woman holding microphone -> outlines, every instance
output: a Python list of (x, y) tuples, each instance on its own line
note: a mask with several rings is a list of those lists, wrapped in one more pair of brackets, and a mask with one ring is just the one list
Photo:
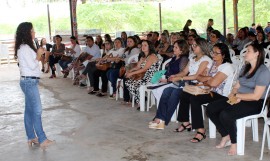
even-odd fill
[(41, 118), (42, 110), (40, 96), (38, 88), (38, 85), (40, 77), (39, 77), (41, 73), (39, 67), (39, 62), (43, 53), (44, 53), (44, 49), (42, 48), (37, 49), (34, 47), (33, 40), (35, 37), (35, 32), (32, 23), (28, 22), (22, 22), (17, 28), (15, 39), (15, 59), (18, 59), (20, 71), (20, 85), (23, 92), (25, 96), (25, 104), (24, 121), (26, 133), (28, 141), (28, 145), (31, 146), (34, 144), (40, 144), (40, 148), (44, 148), (48, 146), (54, 141), (48, 140), (43, 130)]

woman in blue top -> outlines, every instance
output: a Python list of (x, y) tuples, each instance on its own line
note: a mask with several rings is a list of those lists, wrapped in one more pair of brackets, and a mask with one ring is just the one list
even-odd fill
[[(247, 51), (245, 55), (245, 61), (248, 63), (244, 67), (240, 74), (238, 81), (229, 95), (228, 98), (221, 99), (213, 102), (208, 105), (206, 110), (208, 115), (211, 120), (216, 126), (222, 137), (221, 143), (215, 147), (219, 149), (225, 147), (231, 140), (231, 145), (229, 150), (228, 155), (235, 155), (237, 152), (236, 132), (237, 130), (236, 124), (236, 120), (244, 117), (260, 113), (265, 95), (266, 89), (270, 82), (270, 73), (268, 68), (264, 64), (264, 51), (263, 47), (257, 44), (252, 44), (247, 47)], [(234, 103), (227, 103), (228, 99)]]

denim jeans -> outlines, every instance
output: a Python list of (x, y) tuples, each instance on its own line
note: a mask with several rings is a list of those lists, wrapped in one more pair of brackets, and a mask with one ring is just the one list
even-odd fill
[(183, 89), (181, 88), (167, 87), (169, 88), (164, 89), (164, 90), (160, 99), (160, 100), (157, 112), (155, 118), (161, 119), (161, 120), (165, 121), (165, 125), (168, 125), (172, 116), (175, 111), (180, 100), (180, 96), (182, 93)]
[(73, 60), (67, 61), (59, 60), (58, 62), (62, 69), (64, 70), (68, 67), (68, 63), (69, 65), (72, 61)]
[(107, 73), (107, 77), (108, 79), (111, 83), (111, 85), (113, 89), (113, 93), (116, 93), (117, 80), (119, 76), (119, 69), (110, 69)]
[(24, 121), (26, 133), (28, 140), (31, 140), (37, 137), (38, 137), (39, 144), (40, 143), (44, 142), (47, 138), (44, 131), (43, 130), (41, 118), (42, 110), (41, 103), (38, 86), (39, 80), (37, 79), (26, 78), (22, 78), (20, 81), (20, 85), (23, 92), (25, 96), (25, 104)]

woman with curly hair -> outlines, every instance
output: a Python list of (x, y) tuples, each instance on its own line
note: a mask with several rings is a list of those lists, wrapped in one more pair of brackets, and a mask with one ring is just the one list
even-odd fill
[(31, 146), (34, 144), (40, 144), (40, 147), (44, 148), (48, 146), (54, 142), (46, 138), (46, 136), (43, 130), (41, 117), (42, 111), (40, 96), (38, 88), (39, 78), (40, 74), (41, 74), (39, 66), (39, 62), (43, 53), (44, 53), (44, 49), (42, 48), (37, 49), (34, 47), (33, 40), (35, 37), (35, 32), (32, 23), (28, 22), (22, 22), (17, 28), (15, 39), (15, 59), (18, 59), (20, 71), (20, 85), (23, 92), (25, 96), (25, 104), (24, 121), (26, 133), (28, 141), (28, 145)]

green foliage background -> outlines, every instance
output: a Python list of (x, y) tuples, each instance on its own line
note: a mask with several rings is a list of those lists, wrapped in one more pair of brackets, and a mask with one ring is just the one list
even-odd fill
[[(154, 2), (140, 2), (136, 3), (128, 2), (120, 2), (102, 3), (92, 2), (94, 3), (81, 4), (77, 6), (77, 18), (79, 31), (82, 29), (101, 29), (103, 33), (113, 33), (117, 31), (127, 30), (140, 31), (147, 31), (154, 30), (159, 31), (159, 16), (158, 3)], [(191, 28), (195, 28), (200, 32), (204, 32), (206, 27), (207, 20), (210, 18), (214, 19), (215, 23), (213, 27), (223, 32), (222, 7), (222, 0), (208, 0), (208, 2), (203, 2), (195, 4), (187, 8), (181, 9), (176, 9), (173, 3), (170, 7), (166, 6), (162, 6), (162, 22), (163, 29), (167, 29), (170, 31), (181, 31), (187, 19), (191, 19), (193, 22)], [(252, 22), (252, 0), (239, 0), (238, 7), (239, 23), (239, 27), (250, 26)], [(270, 22), (270, 11), (269, 13), (270, 0), (256, 0), (256, 23), (261, 23), (264, 27), (269, 20)], [(69, 14), (64, 15), (66, 16), (55, 18), (51, 16), (52, 31), (59, 30), (70, 30), (70, 21)], [(36, 31), (40, 33), (48, 33), (47, 19), (47, 15), (43, 15), (35, 18), (28, 18), (35, 26)], [(226, 0), (226, 6), (227, 16), (226, 18), (227, 28), (234, 28), (233, 27), (233, 0)], [(0, 33), (7, 34), (13, 34), (17, 26), (10, 24), (0, 24)]]

